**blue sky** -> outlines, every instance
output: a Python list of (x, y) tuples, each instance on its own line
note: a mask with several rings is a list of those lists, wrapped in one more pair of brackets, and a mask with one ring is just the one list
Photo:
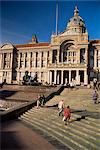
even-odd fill
[[(10, 43), (15, 44), (22, 44), (27, 43), (30, 41), (33, 34), (36, 34), (39, 42), (49, 42), (52, 32), (55, 32), (56, 17), (56, 3), (57, 1), (1, 1), (1, 12), (0, 19), (1, 23), (0, 25), (1, 29), (0, 44), (12, 42)], [(73, 13), (75, 6), (78, 6), (79, 11), (79, 15), (84, 19), (89, 35), (90, 40), (91, 39), (100, 39), (100, 1), (81, 1), (77, 0), (79, 1), (58, 1), (59, 8), (59, 14), (58, 31), (60, 32), (64, 31), (70, 18), (73, 17)]]

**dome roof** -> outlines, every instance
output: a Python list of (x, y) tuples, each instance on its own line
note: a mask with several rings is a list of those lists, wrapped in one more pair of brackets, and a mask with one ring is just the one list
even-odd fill
[(67, 28), (75, 26), (78, 26), (85, 27), (85, 24), (82, 18), (80, 17), (78, 12), (79, 12), (77, 8), (78, 7), (75, 7), (74, 14), (74, 15), (69, 21), (67, 25)]

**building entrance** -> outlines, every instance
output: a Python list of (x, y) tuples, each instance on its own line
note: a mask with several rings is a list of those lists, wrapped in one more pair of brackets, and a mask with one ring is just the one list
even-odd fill
[(84, 71), (79, 71), (80, 78), (80, 82), (83, 82), (84, 84)]
[(69, 71), (64, 71), (63, 83), (65, 84), (69, 83)]

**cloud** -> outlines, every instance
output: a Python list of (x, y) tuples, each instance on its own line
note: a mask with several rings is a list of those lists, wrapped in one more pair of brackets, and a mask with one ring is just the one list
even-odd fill
[(26, 39), (27, 39), (31, 38), (23, 34), (21, 34), (14, 32), (5, 30), (1, 30), (1, 37), (2, 35), (5, 36), (6, 35), (13, 36)]

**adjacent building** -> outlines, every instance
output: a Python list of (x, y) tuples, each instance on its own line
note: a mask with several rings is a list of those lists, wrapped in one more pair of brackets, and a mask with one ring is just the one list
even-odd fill
[(36, 35), (33, 35), (32, 40), (30, 43), (26, 44), (22, 44), (14, 45), (10, 43), (7, 43), (1, 46), (0, 51), (0, 82), (3, 82), (5, 78), (8, 84), (9, 83), (15, 83), (19, 84), (23, 79), (23, 77), (25, 73), (25, 71), (28, 71), (30, 76), (34, 77), (36, 75), (39, 82), (52, 84), (63, 84), (70, 83), (73, 81), (78, 85), (82, 84), (86, 85), (95, 77), (97, 77), (99, 81), (100, 61), (100, 40), (93, 40), (89, 41), (89, 36), (83, 19), (79, 16), (79, 12), (77, 8), (78, 7), (75, 7), (74, 14), (74, 16), (68, 21), (66, 29), (61, 33), (51, 35), (51, 41), (47, 43), (47, 42), (43, 43), (39, 43), (37, 39)]

